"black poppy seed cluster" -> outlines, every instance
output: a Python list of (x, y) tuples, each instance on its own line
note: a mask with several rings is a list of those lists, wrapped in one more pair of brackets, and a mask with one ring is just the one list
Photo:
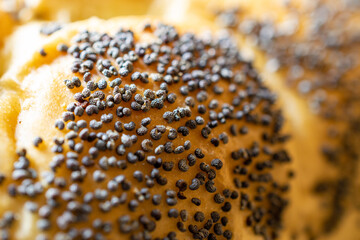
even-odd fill
[[(257, 234), (269, 239), (277, 238), (282, 225), (282, 213), (287, 204), (286, 193), (288, 186), (278, 183), (271, 170), (280, 164), (287, 164), (291, 159), (281, 145), (288, 138), (280, 132), (283, 120), (279, 111), (274, 108), (275, 96), (264, 85), (250, 62), (244, 61), (236, 46), (226, 34), (217, 38), (207, 35), (201, 39), (192, 33), (179, 34), (173, 26), (159, 24), (145, 29), (154, 36), (153, 42), (138, 42), (133, 31), (121, 29), (113, 35), (95, 32), (83, 31), (73, 38), (74, 45), (60, 44), (57, 48), (61, 53), (71, 55), (74, 59), (70, 66), (73, 76), (63, 81), (64, 90), (73, 92), (73, 100), (55, 122), (54, 127), (64, 133), (64, 138), (54, 138), (50, 148), (54, 156), (49, 162), (49, 171), (40, 173), (47, 186), (40, 183), (39, 174), (33, 169), (24, 149), (18, 152), (19, 159), (15, 163), (11, 178), (14, 182), (7, 185), (9, 195), (15, 198), (20, 195), (29, 198), (25, 207), (39, 218), (36, 224), (41, 233), (37, 239), (50, 239), (50, 235), (57, 239), (106, 239), (110, 236), (126, 236), (130, 239), (182, 239), (184, 235), (193, 239), (233, 239), (237, 229), (248, 225)], [(225, 185), (217, 178), (229, 168), (232, 180)], [(256, 125), (257, 140), (243, 140), (251, 129)], [(243, 214), (248, 217), (244, 223), (233, 222), (233, 214)], [(42, 137), (36, 137), (32, 142), (39, 150), (44, 143)], [(6, 220), (4, 227), (0, 226), (1, 232), (7, 233), (12, 221)], [(139, 64), (145, 65), (150, 73), (140, 71)], [(35, 199), (43, 199), (39, 204)], [(5, 181), (2, 176), (0, 183)]]

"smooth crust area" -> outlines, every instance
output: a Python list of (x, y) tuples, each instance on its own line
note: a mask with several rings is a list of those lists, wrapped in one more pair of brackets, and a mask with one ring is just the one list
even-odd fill
[(6, 38), (12, 33), (13, 29), (15, 26), (16, 25), (15, 22), (9, 14), (5, 12), (0, 9), (0, 20), (2, 27), (1, 25), (0, 32), (0, 76), (2, 75), (5, 70), (5, 66), (6, 59), (3, 59), (2, 55), (2, 51), (5, 43)]
[(94, 0), (77, 0), (73, 1), (69, 0), (60, 1), (52, 0), (40, 0), (38, 1), (19, 1), (14, 10), (20, 13), (20, 17), (24, 20), (30, 20), (28, 19), (38, 20), (68, 22), (82, 20), (95, 16), (105, 19), (125, 15), (143, 15), (148, 14), (154, 1), (152, 0), (142, 0), (134, 1), (129, 4), (129, 2), (124, 0), (108, 1), (103, 2)]

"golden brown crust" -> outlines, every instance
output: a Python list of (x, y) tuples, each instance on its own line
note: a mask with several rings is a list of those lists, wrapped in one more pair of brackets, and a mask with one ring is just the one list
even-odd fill
[(96, 16), (100, 18), (108, 19), (114, 17), (125, 15), (142, 15), (147, 14), (153, 2), (152, 0), (143, 0), (135, 1), (130, 4), (124, 0), (119, 0), (115, 1), (105, 2), (94, 0), (89, 1), (87, 0), (79, 0), (75, 1), (67, 0), (61, 2), (54, 0), (47, 1), (41, 0), (33, 9), (35, 19), (48, 20), (55, 21), (74, 21), (83, 20), (91, 17)]
[(0, 5), (0, 8), (3, 7), (5, 11), (10, 12), (17, 16), (22, 22), (27, 22), (31, 20), (56, 21), (61, 22), (67, 22), (83, 20), (95, 16), (105, 19), (127, 15), (145, 15), (154, 10), (152, 7), (156, 1), (152, 0), (139, 0), (135, 1), (130, 4), (124, 0), (112, 0), (103, 2), (94, 0), (77, 0), (73, 1), (67, 0), (62, 1), (50, 0), (27, 1), (21, 0), (10, 0)]

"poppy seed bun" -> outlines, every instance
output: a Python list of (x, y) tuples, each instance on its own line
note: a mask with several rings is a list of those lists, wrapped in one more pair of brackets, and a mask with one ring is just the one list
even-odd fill
[(282, 226), (282, 213), (288, 203), (287, 193), (293, 173), (289, 168), (290, 157), (287, 152), (288, 135), (281, 130), (284, 120), (273, 93), (265, 86), (250, 62), (245, 61), (236, 46), (224, 31), (213, 34), (201, 34), (201, 29), (189, 34), (190, 23), (174, 27), (156, 21), (139, 18), (121, 18), (105, 21), (93, 18), (85, 21), (69, 24), (48, 36), (40, 35), (41, 24), (33, 24), (19, 28), (8, 46), (11, 64), (1, 80), (0, 111), (0, 142), (0, 168), (4, 177), (1, 184), (0, 215), (4, 226), (0, 232), (4, 235), (9, 234), (12, 239), (61, 239), (245, 239), (277, 238)]

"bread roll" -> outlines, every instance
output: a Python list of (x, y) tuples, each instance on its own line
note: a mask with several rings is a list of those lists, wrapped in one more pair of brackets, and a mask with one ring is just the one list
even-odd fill
[(240, 51), (224, 31), (208, 33), (191, 26), (192, 22), (173, 27), (156, 21), (142, 18), (118, 18), (106, 21), (93, 18), (85, 21), (69, 24), (49, 35), (40, 34), (42, 24), (36, 23), (21, 27), (15, 32), (7, 47), (10, 65), (1, 80), (0, 111), (0, 168), (3, 176), (0, 192), (1, 233), (3, 238), (22, 239), (272, 239), (277, 237), (283, 225), (282, 214), (289, 201), (288, 192), (293, 172), (290, 167), (291, 157), (287, 151), (288, 134), (282, 130), (284, 120), (274, 94), (264, 84), (250, 62), (244, 60)]

